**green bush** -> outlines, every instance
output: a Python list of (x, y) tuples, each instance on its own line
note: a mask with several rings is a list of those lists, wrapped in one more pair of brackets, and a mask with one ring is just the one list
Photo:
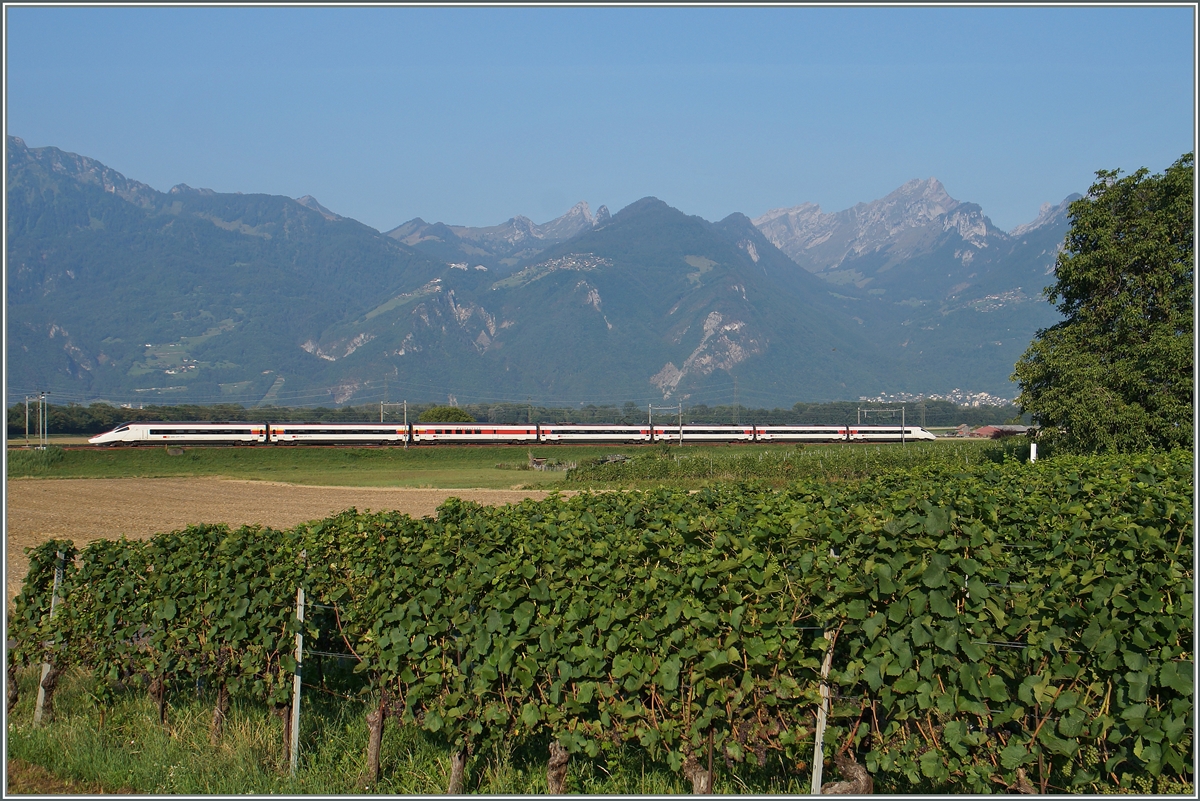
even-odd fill
[(434, 407), (426, 410), (419, 415), (418, 422), (425, 423), (443, 422), (448, 423), (472, 423), (476, 422), (475, 418), (460, 408), (448, 406), (444, 407)]
[(54, 467), (63, 461), (64, 455), (62, 448), (55, 446), (48, 446), (43, 449), (32, 448), (26, 449), (11, 448), (7, 452), (7, 467), (9, 475), (43, 475), (51, 472)]

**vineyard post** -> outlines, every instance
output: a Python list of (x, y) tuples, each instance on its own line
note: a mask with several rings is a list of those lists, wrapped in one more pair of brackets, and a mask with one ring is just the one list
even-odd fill
[[(297, 588), (296, 614), (298, 623), (296, 638), (295, 656), (296, 666), (294, 678), (292, 712), (290, 760), (290, 774), (294, 777), (296, 773), (298, 762), (301, 693), (302, 685), (301, 669), (303, 650), (304, 590), (302, 585)], [(305, 560), (306, 551), (301, 552), (302, 564)]]
[[(34, 725), (40, 727), (43, 722), (46, 692), (45, 685), (46, 680), (52, 670), (52, 666), (47, 653), (43, 661), (35, 709)], [(65, 556), (63, 551), (56, 551), (57, 556), (49, 616), (49, 622), (53, 621), (58, 601), (59, 591), (62, 579)]]
[(1037, 458), (1037, 443), (1031, 443), (1030, 458), (1030, 462), (1036, 462)]
[(823, 746), (824, 734), (830, 709), (831, 695), (828, 683), (828, 678), (831, 668), (834, 646), (837, 636), (838, 630), (824, 632), (824, 637), (830, 642), (823, 660), (821, 671), (820, 695), (822, 700), (819, 708), (814, 748), (812, 783), (810, 792), (814, 795), (819, 795), (821, 791), (823, 768)]
[(706, 794), (713, 794), (714, 775), (713, 774), (713, 751), (714, 737), (711, 725), (708, 732), (707, 759), (707, 783)]

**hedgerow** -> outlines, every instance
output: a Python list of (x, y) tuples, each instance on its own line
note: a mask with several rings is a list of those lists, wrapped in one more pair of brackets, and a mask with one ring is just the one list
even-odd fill
[(788, 447), (741, 444), (731, 448), (699, 452), (664, 444), (656, 450), (641, 450), (626, 458), (603, 457), (585, 462), (567, 472), (566, 482), (579, 484), (625, 485), (631, 482), (693, 482), (706, 479), (722, 482), (734, 482), (750, 479), (781, 483), (809, 480), (859, 480), (884, 473), (930, 466), (965, 468), (985, 462), (1003, 462), (1007, 457), (1028, 456), (1029, 442), (1023, 440), (1002, 442), (972, 440), (953, 442), (912, 442), (902, 447), (896, 444), (855, 444), (848, 446), (808, 445), (798, 444)]

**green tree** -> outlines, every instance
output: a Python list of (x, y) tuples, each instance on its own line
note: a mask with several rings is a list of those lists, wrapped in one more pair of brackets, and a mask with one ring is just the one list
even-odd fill
[(1132, 451), (1154, 448), (1191, 447), (1193, 436), (1193, 316), (1194, 288), (1193, 233), (1194, 157), (1189, 152), (1161, 174), (1150, 175), (1145, 168), (1123, 178), (1118, 171), (1100, 171), (1087, 196), (1070, 204), (1072, 225), (1056, 263), (1056, 282), (1044, 292), (1066, 318), (1062, 322), (1041, 331), (1016, 365), (1013, 377), (1022, 389), (1017, 401), (1041, 429), (1038, 438), (1063, 449), (1077, 452)]
[(476, 422), (474, 417), (461, 409), (456, 407), (443, 406), (430, 408), (421, 413), (418, 419), (419, 423), (434, 423), (438, 422), (455, 423), (472, 423)]

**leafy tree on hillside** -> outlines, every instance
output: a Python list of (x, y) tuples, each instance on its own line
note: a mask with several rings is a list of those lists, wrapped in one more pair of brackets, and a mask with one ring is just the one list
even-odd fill
[(1040, 332), (1016, 366), (1013, 377), (1022, 387), (1017, 402), (1041, 428), (1039, 438), (1073, 452), (1132, 451), (1153, 448), (1191, 447), (1193, 436), (1193, 311), (1194, 293), (1193, 230), (1194, 157), (1189, 152), (1161, 174), (1150, 175), (1145, 168), (1123, 178), (1118, 171), (1100, 171), (1087, 196), (1071, 204), (1072, 225), (1056, 264), (1056, 283), (1044, 291), (1066, 319)]
[(433, 407), (422, 412), (417, 421), (423, 423), (434, 423), (438, 422), (455, 423), (472, 423), (476, 422), (475, 418), (463, 410), (456, 407)]

